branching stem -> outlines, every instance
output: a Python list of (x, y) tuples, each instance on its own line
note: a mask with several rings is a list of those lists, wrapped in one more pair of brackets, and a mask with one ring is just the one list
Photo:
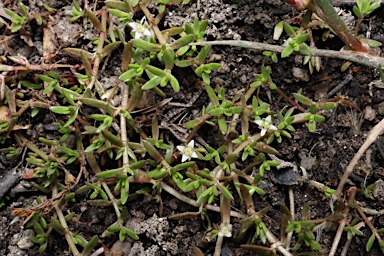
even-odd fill
[(354, 200), (354, 204), (355, 208), (359, 213), (360, 215), (363, 219), (367, 225), (371, 230), (372, 232), (375, 236), (379, 243), (379, 245), (382, 241), (382, 240), (376, 229), (368, 219), (363, 210), (360, 206), (356, 200)]
[[(72, 254), (75, 256), (81, 256), (81, 254), (78, 250), (72, 239), (72, 236), (67, 224), (64, 216), (63, 213), (57, 203), (56, 205), (55, 203), (54, 207), (59, 220), (61, 224), (65, 231), (64, 235), (67, 241), (68, 245), (71, 250)], [(52, 188), (52, 197), (54, 197), (58, 194), (57, 185), (54, 185)]]
[[(326, 57), (340, 59), (348, 60), (356, 63), (375, 68), (384, 67), (384, 58), (367, 53), (351, 51), (347, 50), (341, 51), (328, 50), (318, 49), (312, 49), (312, 56)], [(201, 42), (190, 44), (191, 45), (226, 45), (239, 47), (262, 51), (268, 51), (279, 52), (281, 53), (285, 48), (281, 46), (273, 45), (249, 41), (238, 40), (224, 40), (222, 41), (217, 41)], [(300, 50), (292, 54), (304, 55), (308, 55), (304, 51)]]
[(91, 80), (87, 87), (88, 89), (92, 90), (93, 87), (96, 82), (97, 81), (99, 68), (102, 58), (101, 54), (104, 46), (104, 42), (106, 37), (106, 29), (107, 13), (106, 9), (103, 8), (101, 11), (101, 23), (104, 30), (100, 32), (95, 59), (94, 61)]
[[(339, 226), (336, 233), (331, 249), (328, 256), (334, 256), (335, 254), (339, 243), (345, 226), (347, 222), (348, 216), (350, 210), (350, 206), (346, 206), (343, 213), (344, 217), (343, 219), (339, 221)], [(348, 203), (353, 203), (355, 199), (355, 197), (357, 190), (356, 188), (351, 188), (349, 191), (349, 196)]]

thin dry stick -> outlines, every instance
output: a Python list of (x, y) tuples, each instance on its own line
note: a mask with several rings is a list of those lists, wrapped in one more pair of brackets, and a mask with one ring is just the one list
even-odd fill
[(100, 31), (98, 43), (98, 45), (93, 65), (92, 73), (92, 77), (90, 82), (87, 87), (87, 89), (93, 90), (92, 89), (98, 78), (99, 68), (102, 59), (100, 55), (102, 52), (105, 41), (106, 35), (106, 26), (107, 14), (107, 10), (102, 8), (101, 13), (101, 22), (103, 30), (104, 31)]
[[(341, 256), (346, 256), (348, 252), (349, 247), (353, 238), (355, 235), (355, 233), (352, 233), (351, 238), (347, 240), (340, 255)], [(360, 229), (360, 228), (364, 227), (366, 222), (362, 221), (361, 222), (354, 226), (354, 228), (358, 229), (359, 231)], [(369, 217), (368, 219), (369, 221), (372, 220), (372, 217)]]
[[(292, 186), (289, 186), (288, 189), (289, 196), (290, 210), (292, 218), (292, 221), (295, 221), (295, 212), (294, 199), (294, 195)], [(286, 246), (289, 248), (290, 248), (290, 246), (293, 234), (293, 231), (287, 234)]]
[(281, 89), (277, 87), (275, 90), (286, 100), (293, 106), (297, 108), (299, 111), (303, 112), (307, 111), (305, 109), (296, 102), (294, 101), (284, 93)]
[[(355, 0), (330, 0), (331, 4), (337, 6), (349, 5), (353, 5), (357, 3), (356, 2)], [(384, 4), (384, 0), (381, 0), (381, 4)]]
[[(384, 66), (384, 58), (366, 53), (345, 50), (343, 51), (326, 50), (318, 49), (312, 49), (312, 56), (327, 57), (347, 60), (367, 66), (377, 68)], [(225, 40), (221, 41), (217, 41), (203, 42), (193, 43), (189, 45), (226, 45), (239, 47), (262, 51), (282, 52), (285, 48), (281, 46), (273, 45), (249, 41), (237, 40)], [(304, 51), (300, 50), (292, 53), (300, 55), (307, 55)]]
[(382, 241), (382, 240), (376, 229), (368, 219), (363, 210), (360, 206), (356, 200), (354, 200), (355, 209), (357, 210), (367, 225), (371, 230), (372, 232), (375, 236), (379, 243), (380, 245)]
[[(121, 140), (124, 146), (123, 157), (123, 162), (124, 172), (126, 175), (127, 171), (127, 168), (129, 164), (128, 147), (127, 143), (128, 143), (127, 129), (126, 118), (124, 114), (120, 114), (120, 118)], [(123, 110), (127, 110), (128, 104), (129, 92), (129, 88), (124, 83), (123, 88), (123, 95), (122, 102), (121, 106)]]
[[(55, 204), (54, 207), (56, 211), (57, 216), (60, 222), (60, 223), (64, 229), (64, 235), (67, 241), (68, 245), (71, 250), (72, 254), (76, 256), (81, 256), (81, 254), (74, 243), (72, 238), (72, 234), (69, 228), (65, 219), (65, 217), (62, 211), (58, 205), (59, 204)], [(54, 185), (52, 189), (52, 196), (56, 196), (58, 193), (57, 185)]]
[(377, 138), (383, 130), (384, 128), (384, 119), (383, 119), (375, 126), (374, 126), (368, 134), (367, 138), (363, 145), (360, 148), (353, 158), (350, 163), (347, 167), (345, 172), (342, 177), (338, 185), (336, 192), (332, 195), (332, 199), (335, 201), (339, 199), (342, 193), (342, 191), (347, 180), (351, 173), (352, 173), (355, 166), (363, 154), (368, 148)]
[(317, 101), (322, 101), (328, 99), (339, 91), (347, 84), (353, 79), (353, 75), (352, 74), (348, 74), (344, 79), (344, 80), (340, 82), (340, 83), (324, 96)]
[[(156, 22), (155, 21), (153, 16), (145, 5), (141, 4), (139, 4), (140, 9), (142, 10), (148, 20), (155, 35), (161, 45), (165, 45), (167, 43), (159, 28), (158, 27)], [(161, 18), (161, 16), (159, 16), (159, 19)], [(159, 20), (157, 21), (159, 22), (161, 20)]]
[[(334, 239), (331, 249), (328, 256), (334, 256), (336, 252), (342, 234), (345, 226), (347, 222), (348, 215), (350, 210), (350, 206), (346, 206), (343, 213), (344, 217), (339, 223), (339, 226)], [(348, 203), (353, 203), (355, 199), (355, 196), (357, 191), (358, 190), (354, 187), (349, 190), (349, 196)]]
[(23, 71), (32, 71), (36, 70), (45, 71), (60, 68), (73, 68), (75, 69), (79, 67), (80, 65), (59, 64), (46, 64), (42, 63), (40, 64), (30, 64), (22, 66), (12, 66), (0, 64), (0, 71), (10, 72), (11, 71), (16, 71), (14, 72)]

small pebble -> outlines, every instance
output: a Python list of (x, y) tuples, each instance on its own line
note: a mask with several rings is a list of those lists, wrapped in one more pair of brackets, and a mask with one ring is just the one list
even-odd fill
[(215, 62), (220, 61), (222, 60), (222, 56), (219, 54), (212, 54), (209, 58), (208, 62)]
[(382, 103), (378, 104), (377, 110), (378, 114), (383, 115), (384, 115), (384, 102), (380, 102)]
[(230, 68), (226, 62), (222, 61), (220, 63), (221, 67), (216, 71), (219, 73), (223, 73), (221, 74), (228, 73), (230, 72)]
[(300, 68), (294, 67), (292, 69), (292, 74), (294, 78), (300, 81), (305, 81), (305, 82), (309, 81), (310, 78), (308, 72), (305, 70)]
[(284, 185), (293, 186), (298, 184), (297, 179), (296, 173), (293, 168), (288, 167), (280, 170), (272, 169), (271, 170), (271, 179), (275, 184)]
[(314, 165), (316, 165), (317, 160), (316, 159), (315, 157), (303, 157), (301, 161), (300, 166), (301, 166), (307, 170), (312, 170)]
[(11, 112), (9, 108), (7, 106), (3, 105), (4, 106), (0, 106), (0, 120), (3, 120), (10, 121), (11, 117)]
[(244, 84), (246, 84), (248, 80), (246, 76), (247, 75), (242, 75), (240, 78), (240, 82)]
[(131, 249), (132, 243), (128, 241), (123, 241), (117, 240), (113, 245), (110, 251), (109, 250), (110, 255), (128, 255)]
[(28, 249), (32, 247), (33, 247), (34, 243), (29, 239), (34, 236), (34, 231), (30, 229), (24, 230), (22, 238), (17, 242), (17, 246), (21, 249)]
[(367, 121), (371, 121), (375, 119), (376, 115), (376, 111), (374, 109), (373, 110), (371, 106), (366, 106), (364, 110), (364, 119), (369, 120)]
[(384, 192), (384, 184), (383, 180), (380, 179), (375, 182), (375, 187), (372, 192), (372, 195), (376, 198), (383, 198)]

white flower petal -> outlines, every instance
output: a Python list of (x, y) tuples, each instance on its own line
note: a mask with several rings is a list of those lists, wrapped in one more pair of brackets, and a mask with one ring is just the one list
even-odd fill
[(270, 114), (268, 117), (267, 115), (267, 118), (265, 120), (270, 123), (272, 122), (272, 118)]
[(266, 129), (262, 129), (261, 132), (261, 136), (264, 136), (266, 134), (267, 130)]
[(135, 39), (140, 39), (142, 35), (141, 33), (137, 32), (135, 34)]
[(182, 159), (181, 162), (184, 162), (190, 159), (191, 158), (186, 155), (182, 155)]
[(185, 146), (176, 146), (178, 150), (182, 153), (184, 152), (185, 148)]
[(192, 150), (194, 147), (194, 140), (192, 140), (188, 143), (187, 147), (191, 148)]
[(132, 29), (136, 31), (139, 25), (138, 23), (134, 22), (129, 22), (128, 24)]
[(220, 236), (231, 237), (232, 235), (232, 225), (228, 223), (226, 224), (222, 223), (221, 222), (220, 227), (218, 231), (218, 235)]
[(152, 35), (152, 34), (149, 29), (146, 29), (143, 34), (148, 37), (151, 37)]
[(262, 126), (264, 123), (264, 121), (260, 120), (255, 120), (255, 123), (260, 126)]
[(198, 154), (197, 156), (196, 152), (193, 151), (192, 155), (190, 156), (193, 158), (198, 158)]
[(271, 124), (269, 128), (271, 130), (277, 130), (279, 129), (275, 126)]

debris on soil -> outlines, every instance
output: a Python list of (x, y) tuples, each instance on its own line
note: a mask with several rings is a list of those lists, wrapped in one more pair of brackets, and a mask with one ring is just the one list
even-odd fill
[[(137, 218), (133, 218), (128, 221), (126, 225), (129, 229), (130, 228), (135, 231), (135, 233), (139, 235), (144, 234), (148, 238), (155, 242), (158, 246), (159, 249), (169, 253), (172, 255), (178, 255), (179, 253), (178, 243), (172, 240), (173, 233), (179, 233), (177, 230), (173, 230), (173, 232), (170, 230), (170, 226), (168, 221), (165, 217), (159, 218), (155, 213), (151, 218), (144, 220)], [(182, 232), (181, 227), (177, 227), (181, 234)], [(134, 242), (134, 247), (136, 243), (142, 244), (139, 242)]]
[(307, 157), (303, 157), (301, 160), (300, 165), (301, 166), (307, 170), (312, 170), (315, 166), (317, 162), (317, 159), (314, 157), (310, 157), (311, 156)]
[(31, 237), (35, 236), (35, 235), (34, 231), (30, 229), (25, 229), (23, 233), (21, 238), (20, 239), (17, 243), (17, 245), (20, 249), (25, 250), (30, 248), (35, 244), (30, 240), (31, 238)]

